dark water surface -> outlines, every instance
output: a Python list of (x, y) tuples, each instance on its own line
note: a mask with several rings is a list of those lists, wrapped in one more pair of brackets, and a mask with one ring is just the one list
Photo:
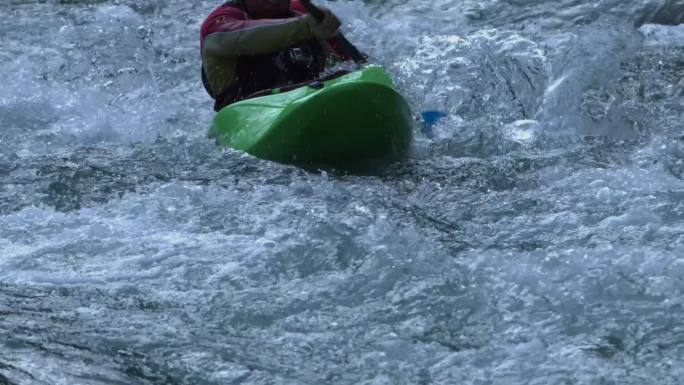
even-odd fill
[(218, 2), (205, 0), (39, 1), (8, 0), (0, 4), (0, 372), (1, 384), (681, 384), (684, 373), (684, 30), (682, 1), (512, 1), (341, 1), (325, 3), (345, 19), (347, 36), (391, 72), (416, 113), (435, 105), (450, 115), (428, 132), (417, 128), (412, 157), (368, 176), (308, 171), (218, 148), (205, 136), (214, 112), (199, 82), (198, 31), (202, 19)]

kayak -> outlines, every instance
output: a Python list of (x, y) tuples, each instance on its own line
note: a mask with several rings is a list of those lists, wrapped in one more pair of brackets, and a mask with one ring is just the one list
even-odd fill
[(413, 121), (407, 102), (395, 88), (389, 76), (380, 66), (370, 66), (329, 80), (313, 81), (288, 91), (280, 89), (269, 90), (266, 95), (246, 99), (224, 107), (215, 116), (209, 134), (210, 138), (215, 138), (218, 144), (244, 151), (257, 157), (285, 163), (293, 163), (341, 165), (366, 161), (397, 159), (407, 154), (412, 139)]

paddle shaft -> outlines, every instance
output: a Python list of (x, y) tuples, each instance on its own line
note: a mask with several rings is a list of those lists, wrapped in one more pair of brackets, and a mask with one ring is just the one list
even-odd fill
[[(345, 56), (349, 57), (357, 63), (361, 64), (366, 62), (365, 56), (350, 42), (346, 38), (341, 32), (334, 38), (339, 44), (339, 46)], [(318, 8), (312, 4), (310, 0), (300, 0), (300, 1), (311, 15), (319, 22), (323, 21), (325, 17), (325, 13)]]

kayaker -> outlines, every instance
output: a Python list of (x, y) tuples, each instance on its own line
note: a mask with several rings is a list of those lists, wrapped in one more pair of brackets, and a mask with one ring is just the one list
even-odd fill
[(324, 69), (328, 60), (334, 58), (344, 60), (348, 59), (337, 45), (336, 37), (339, 33), (340, 21), (335, 14), (328, 9), (320, 7), (326, 16), (319, 24), (298, 0), (235, 0), (216, 8), (206, 19), (201, 28), (202, 80), (207, 91), (215, 101), (214, 109), (218, 111), (223, 107), (259, 91), (315, 79)]

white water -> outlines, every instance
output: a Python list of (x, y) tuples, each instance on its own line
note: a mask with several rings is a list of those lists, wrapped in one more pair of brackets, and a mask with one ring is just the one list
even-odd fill
[(450, 114), (429, 132), (417, 127), (413, 156), (372, 176), (313, 173), (216, 147), (205, 135), (214, 112), (198, 78), (198, 28), (203, 18), (217, 3), (206, 1), (10, 1), (0, 5), (0, 305), (0, 384), (679, 384), (684, 376), (684, 151), (684, 72), (681, 22), (684, 9), (675, 1), (575, 1), (327, 2), (346, 22), (347, 36), (392, 73), (417, 113), (428, 99)]

